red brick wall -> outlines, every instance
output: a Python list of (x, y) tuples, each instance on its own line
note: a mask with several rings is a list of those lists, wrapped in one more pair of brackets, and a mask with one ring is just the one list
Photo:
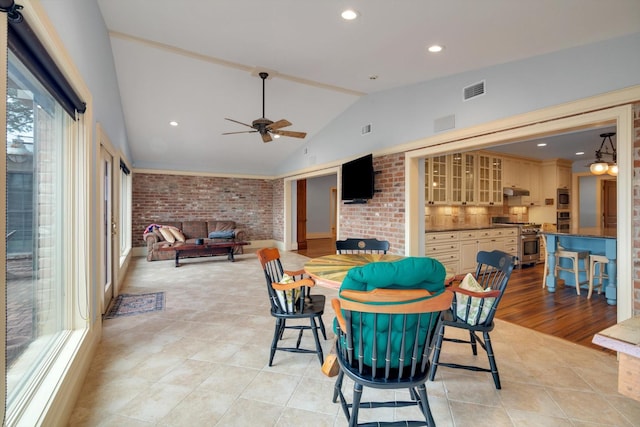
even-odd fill
[(273, 195), (272, 204), (272, 208), (273, 216), (272, 220), (273, 228), (273, 238), (277, 241), (284, 242), (284, 212), (285, 208), (284, 203), (284, 179), (274, 179), (272, 182), (272, 191)]
[(165, 221), (208, 220), (234, 220), (239, 228), (246, 230), (248, 240), (273, 239), (274, 216), (272, 205), (274, 201), (273, 180), (213, 177), (185, 175), (157, 174), (134, 173), (132, 184), (132, 233), (134, 247), (144, 246), (142, 235), (145, 228), (150, 224)]
[(404, 254), (405, 248), (404, 234), (405, 230), (405, 169), (404, 153), (374, 158), (374, 170), (378, 172), (375, 177), (375, 188), (382, 191), (375, 193), (374, 197), (366, 204), (342, 204), (340, 208), (340, 239), (353, 237), (374, 238), (390, 241), (390, 253)]
[(634, 126), (634, 176), (633, 199), (633, 225), (632, 236), (634, 236), (634, 252), (633, 256), (634, 274), (634, 316), (640, 315), (640, 187), (635, 183), (640, 174), (640, 103), (636, 103), (633, 108)]

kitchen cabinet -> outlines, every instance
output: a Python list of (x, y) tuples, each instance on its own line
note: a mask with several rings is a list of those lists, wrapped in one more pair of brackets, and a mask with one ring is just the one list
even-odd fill
[(477, 252), (482, 250), (487, 251), (500, 250), (516, 256), (517, 252), (518, 227), (500, 227), (444, 232), (430, 232), (425, 234), (425, 255), (437, 259), (444, 264), (447, 270), (457, 274), (462, 273), (475, 272), (477, 264), (476, 258)]
[(448, 163), (446, 154), (425, 159), (425, 204), (430, 205), (446, 204), (448, 201), (447, 195), (448, 191)]
[(472, 205), (476, 204), (476, 155), (473, 153), (456, 153), (449, 156), (451, 176), (450, 185), (451, 185), (450, 200), (451, 204)]
[(502, 204), (503, 198), (503, 161), (501, 157), (480, 153), (478, 156), (478, 171), (477, 175), (478, 185), (478, 205), (487, 205)]
[(460, 269), (459, 259), (460, 259), (459, 231), (453, 231), (451, 232), (433, 232), (425, 234), (425, 256), (437, 259), (444, 265), (447, 270), (456, 274)]
[(518, 203), (523, 206), (533, 206), (542, 205), (542, 199), (540, 189), (541, 166), (539, 162), (531, 160), (521, 159), (506, 157), (504, 160), (504, 187), (511, 187), (529, 190), (530, 196), (521, 196)]
[(562, 188), (571, 189), (572, 183), (572, 161), (561, 159), (553, 159), (551, 160), (543, 161), (541, 167), (541, 186), (542, 190), (541, 199), (553, 199), (556, 206), (557, 203), (557, 189)]

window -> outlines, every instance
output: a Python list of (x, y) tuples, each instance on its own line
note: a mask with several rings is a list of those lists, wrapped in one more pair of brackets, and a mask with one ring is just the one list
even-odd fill
[(120, 249), (120, 267), (123, 264), (127, 255), (131, 249), (131, 194), (132, 188), (130, 171), (121, 160), (120, 169), (120, 212), (119, 217)]
[[(10, 20), (8, 38), (6, 102), (6, 173), (5, 177), (6, 223), (6, 318), (5, 365), (6, 425), (34, 425), (46, 402), (63, 380), (65, 371), (86, 332), (89, 319), (87, 253), (89, 204), (87, 191), (89, 150), (84, 137), (86, 129), (81, 115), (76, 116), (76, 102), (67, 102), (58, 90), (61, 86), (59, 79), (54, 85), (46, 80), (60, 70), (50, 70), (44, 49), (35, 49), (37, 55), (29, 53), (34, 41), (23, 38), (25, 34), (34, 35), (25, 22), (16, 24)], [(18, 30), (14, 25), (25, 25)]]

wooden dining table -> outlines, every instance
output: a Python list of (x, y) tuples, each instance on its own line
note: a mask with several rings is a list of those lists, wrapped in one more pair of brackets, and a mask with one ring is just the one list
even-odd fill
[[(374, 262), (388, 262), (397, 261), (405, 258), (404, 256), (391, 254), (375, 254), (364, 253), (360, 254), (334, 254), (323, 256), (309, 260), (304, 266), (305, 272), (315, 281), (317, 285), (333, 289), (339, 289), (349, 270), (354, 267), (361, 266)], [(445, 282), (454, 277), (454, 273), (447, 271)]]
[(389, 254), (332, 254), (312, 259), (304, 265), (304, 269), (307, 274), (315, 280), (316, 284), (325, 287), (335, 289), (339, 289), (342, 282), (350, 269), (357, 266), (362, 266), (374, 262), (383, 262), (396, 261), (405, 258), (404, 256)]

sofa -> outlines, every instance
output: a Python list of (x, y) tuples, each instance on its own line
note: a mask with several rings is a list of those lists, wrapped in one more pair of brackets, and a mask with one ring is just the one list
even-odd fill
[[(211, 238), (220, 238), (218, 234), (228, 238), (242, 241), (246, 241), (247, 235), (242, 229), (237, 229), (235, 221), (223, 220), (212, 220), (208, 221), (185, 221), (181, 222), (171, 221), (158, 222), (157, 225), (168, 228), (172, 227), (181, 231), (187, 243), (195, 243), (196, 239), (213, 237)], [(175, 259), (175, 251), (158, 251), (159, 247), (168, 243), (158, 227), (150, 225), (145, 231), (143, 237), (147, 247), (147, 261)], [(240, 246), (234, 250), (234, 254), (243, 254), (243, 247)]]

